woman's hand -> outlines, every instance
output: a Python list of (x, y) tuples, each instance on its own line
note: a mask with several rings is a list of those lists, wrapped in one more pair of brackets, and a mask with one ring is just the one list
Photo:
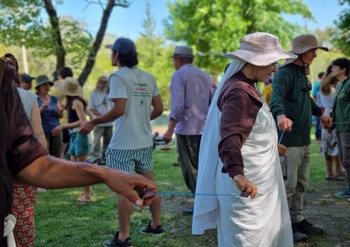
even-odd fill
[(287, 152), (287, 150), (286, 146), (282, 145), (283, 144), (278, 144), (278, 152), (280, 156), (286, 156)]
[(51, 131), (53, 132), (51, 132), (53, 136), (56, 136), (60, 134), (60, 132), (61, 134), (64, 128), (62, 125), (60, 125), (56, 127)]
[(254, 198), (255, 198), (257, 191), (257, 189), (255, 185), (250, 182), (250, 180), (243, 175), (237, 175), (232, 178), (235, 183), (236, 183), (236, 187), (241, 191), (241, 195), (242, 197), (246, 197), (250, 196), (252, 200)]

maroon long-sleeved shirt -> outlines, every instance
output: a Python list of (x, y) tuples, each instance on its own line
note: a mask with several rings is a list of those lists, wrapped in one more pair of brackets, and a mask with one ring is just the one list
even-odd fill
[(227, 172), (231, 178), (237, 175), (244, 175), (244, 164), (241, 149), (245, 141), (248, 137), (255, 123), (257, 115), (262, 105), (262, 100), (254, 85), (255, 81), (248, 78), (241, 72), (238, 72), (227, 81), (222, 89), (218, 98), (217, 105), (222, 113), (221, 116), (220, 128), (221, 140), (218, 147), (219, 157), (224, 165), (223, 172)]

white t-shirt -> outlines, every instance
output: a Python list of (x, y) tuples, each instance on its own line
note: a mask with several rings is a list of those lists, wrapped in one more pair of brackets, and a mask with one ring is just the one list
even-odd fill
[(159, 95), (159, 91), (154, 76), (142, 70), (135, 68), (122, 67), (111, 75), (109, 80), (110, 88), (109, 99), (111, 100), (119, 98), (127, 99), (126, 105), (125, 114), (115, 120), (115, 129), (108, 148), (114, 149), (127, 150), (145, 148), (153, 145), (151, 124), (150, 119), (151, 106), (153, 97)]
[[(109, 99), (108, 101), (108, 93), (106, 92), (102, 92), (95, 89), (91, 92), (89, 102), (89, 108), (95, 109), (97, 112), (103, 115), (110, 111), (111, 110), (113, 106), (113, 101), (112, 103)], [(108, 123), (103, 123), (96, 126), (112, 126), (113, 124), (113, 122), (106, 122)]]

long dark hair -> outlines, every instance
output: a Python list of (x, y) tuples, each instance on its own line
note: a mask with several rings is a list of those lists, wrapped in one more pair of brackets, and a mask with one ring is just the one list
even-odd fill
[(82, 97), (78, 96), (70, 96), (66, 95), (67, 100), (66, 109), (69, 109), (72, 105), (74, 100), (78, 100), (82, 102), (84, 106), (84, 110), (86, 109), (87, 105), (87, 103)]
[(21, 81), (21, 77), (19, 73), (19, 68), (18, 63), (16, 58), (13, 54), (9, 53), (6, 53), (2, 58), (6, 59), (9, 63), (10, 64), (15, 67), (15, 73), (14, 80), (16, 84), (17, 88), (20, 85)]

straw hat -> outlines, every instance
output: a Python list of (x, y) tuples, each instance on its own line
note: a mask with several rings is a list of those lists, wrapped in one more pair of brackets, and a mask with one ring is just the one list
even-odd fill
[(299, 55), (304, 53), (312, 49), (321, 49), (325, 51), (329, 51), (330, 50), (326, 47), (323, 47), (318, 45), (318, 42), (315, 36), (311, 34), (307, 34), (305, 35), (301, 35), (295, 38), (292, 43), (292, 49), (290, 52), (294, 53)]
[(278, 40), (277, 36), (268, 33), (260, 32), (249, 34), (242, 38), (240, 48), (236, 51), (223, 56), (234, 59), (236, 57), (237, 57), (251, 64), (258, 66), (267, 66), (279, 60), (286, 59), (296, 59), (297, 57), (296, 55), (289, 52), (283, 50)]
[(71, 77), (67, 77), (64, 79), (59, 83), (55, 83), (55, 88), (60, 92), (65, 95), (70, 96), (82, 96), (83, 94), (83, 90), (78, 81), (75, 79)]
[[(301, 35), (293, 39), (292, 45), (292, 49), (290, 52), (295, 54), (300, 55), (312, 49), (321, 49), (328, 52), (330, 50), (326, 47), (320, 46), (319, 47), (318, 42), (315, 36), (311, 34), (304, 34), (306, 35)], [(296, 58), (294, 59), (287, 59), (283, 65), (281, 66), (284, 66), (293, 62), (297, 59)]]

